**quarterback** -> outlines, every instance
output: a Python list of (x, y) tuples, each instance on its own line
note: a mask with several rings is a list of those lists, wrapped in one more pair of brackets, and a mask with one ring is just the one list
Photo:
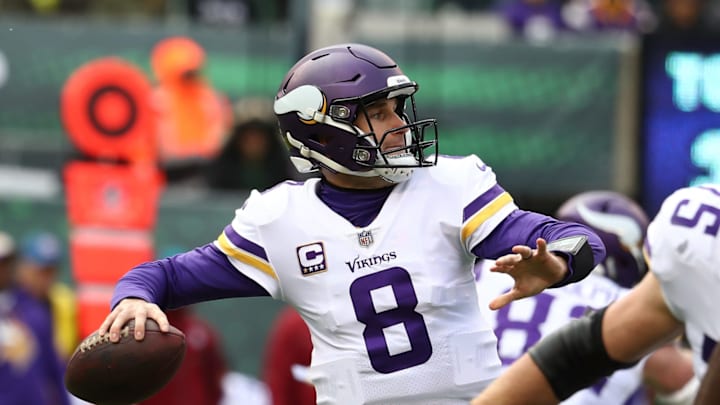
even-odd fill
[[(319, 171), (320, 176), (303, 182), (284, 182), (263, 192), (254, 190), (216, 240), (188, 252), (132, 268), (116, 285), (111, 311), (99, 329), (114, 341), (121, 326), (133, 317), (140, 326), (148, 316), (167, 328), (164, 309), (225, 297), (270, 296), (293, 306), (309, 326), (313, 347), (309, 376), (316, 389), (318, 404), (464, 404), (499, 375), (500, 366), (494, 334), (479, 312), (472, 270), (476, 258), (495, 259), (494, 271), (509, 274), (514, 280), (513, 289), (490, 302), (495, 309), (515, 300), (583, 279), (604, 257), (604, 247), (597, 235), (582, 225), (567, 223), (517, 208), (510, 194), (497, 183), (494, 172), (476, 156), (452, 157), (438, 155), (436, 120), (416, 118), (414, 95), (418, 88), (385, 53), (361, 44), (343, 44), (315, 50), (296, 63), (282, 81), (273, 106), (294, 166), (302, 173)], [(144, 338), (140, 327), (136, 339)]]

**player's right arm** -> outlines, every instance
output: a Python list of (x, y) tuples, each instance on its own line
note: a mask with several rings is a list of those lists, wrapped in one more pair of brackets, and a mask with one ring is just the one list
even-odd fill
[(277, 295), (278, 287), (277, 275), (271, 265), (258, 233), (258, 223), (271, 221), (281, 209), (286, 197), (281, 186), (277, 192), (258, 193), (253, 192), (242, 208), (236, 211), (235, 217), (214, 242), (174, 256), (138, 265), (123, 276), (116, 285), (111, 303), (112, 310), (99, 328), (101, 335), (109, 331), (111, 341), (118, 341), (120, 329), (132, 318), (136, 321), (135, 338), (139, 340), (144, 337), (144, 325), (147, 318), (154, 319), (164, 332), (167, 327), (167, 319), (162, 311), (167, 308), (175, 308), (204, 301), (226, 298)]
[(230, 262), (227, 256), (211, 243), (202, 247), (171, 257), (141, 264), (128, 272), (117, 283), (111, 303), (113, 309), (99, 329), (102, 334), (109, 330), (111, 342), (118, 341), (120, 329), (130, 320), (136, 319), (136, 339), (141, 340), (144, 336), (144, 327), (146, 318), (154, 319), (164, 332), (163, 326), (167, 321), (161, 309), (178, 307), (204, 301), (230, 297), (253, 296), (267, 296), (268, 292), (254, 281), (237, 270)]

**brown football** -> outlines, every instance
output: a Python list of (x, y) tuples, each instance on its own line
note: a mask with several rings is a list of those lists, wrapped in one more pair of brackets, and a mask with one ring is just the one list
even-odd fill
[(92, 403), (106, 405), (131, 404), (149, 398), (167, 384), (181, 365), (185, 352), (185, 335), (179, 330), (171, 325), (168, 333), (161, 332), (158, 325), (154, 320), (148, 319), (146, 323), (146, 332), (143, 341), (136, 341), (134, 337), (134, 320), (129, 321), (122, 329), (120, 341), (112, 344), (107, 333), (101, 338), (96, 331), (81, 342), (69, 360), (65, 374), (65, 385), (69, 392), (79, 398)]

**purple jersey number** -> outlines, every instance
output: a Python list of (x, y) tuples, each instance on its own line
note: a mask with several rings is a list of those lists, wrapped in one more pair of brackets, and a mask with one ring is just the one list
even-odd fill
[[(547, 319), (551, 303), (552, 303), (555, 297), (545, 294), (540, 294), (535, 296), (526, 298), (535, 301), (534, 311), (529, 319), (525, 320), (514, 320), (510, 317), (512, 302), (498, 310), (497, 315), (497, 325), (494, 331), (499, 342), (503, 340), (503, 335), (508, 331), (522, 331), (525, 336), (525, 343), (521, 352), (524, 353), (541, 338), (540, 327)], [(502, 364), (506, 366), (518, 359), (514, 357), (503, 356), (501, 352), (500, 356)]]
[[(525, 335), (525, 343), (521, 352), (524, 353), (537, 342), (541, 338), (542, 334), (540, 330), (542, 324), (546, 322), (551, 305), (555, 298), (554, 296), (547, 294), (541, 294), (534, 296), (525, 298), (525, 300), (535, 300), (534, 309), (532, 315), (529, 319), (517, 320), (511, 319), (510, 313), (513, 302), (497, 310), (497, 324), (494, 331), (498, 340), (501, 341), (504, 333), (510, 330), (523, 332)], [(584, 314), (587, 309), (585, 306), (579, 305), (571, 308), (568, 314), (570, 318), (578, 318)], [(501, 352), (500, 357), (503, 365), (508, 365), (518, 359), (514, 357), (503, 356)]]
[(680, 210), (690, 202), (686, 199), (679, 202), (675, 210), (671, 219), (671, 224), (691, 228), (695, 227), (704, 213), (707, 213), (715, 217), (715, 221), (704, 229), (704, 233), (711, 235), (717, 235), (720, 228), (720, 208), (705, 204), (700, 204), (699, 208), (691, 218), (680, 216)]
[[(366, 275), (355, 280), (350, 287), (350, 294), (357, 320), (365, 325), (363, 335), (371, 365), (378, 372), (387, 374), (425, 363), (430, 357), (432, 353), (432, 347), (423, 316), (415, 311), (418, 301), (409, 273), (402, 268), (394, 267), (382, 271)], [(400, 324), (404, 326), (411, 348), (410, 350), (401, 353), (391, 354), (384, 333), (384, 328)], [(378, 312), (373, 301), (371, 292), (389, 286), (396, 301), (396, 307)]]
[[(535, 303), (533, 312), (529, 319), (517, 320), (511, 319), (511, 312), (512, 302), (497, 311), (497, 323), (494, 331), (499, 342), (501, 342), (505, 332), (510, 331), (522, 331), (525, 335), (525, 343), (521, 352), (524, 353), (538, 341), (542, 336), (540, 328), (547, 320), (550, 309), (555, 297), (551, 295), (542, 293), (535, 296), (525, 298), (525, 300), (534, 300)], [(581, 317), (587, 312), (588, 308), (582, 305), (572, 306), (568, 314), (573, 319)], [(607, 382), (607, 378), (602, 378), (590, 388), (599, 395)], [(503, 365), (507, 366), (517, 360), (517, 357), (509, 357), (500, 352), (500, 358)]]
[[(671, 219), (672, 224), (690, 228), (696, 227), (703, 213), (708, 213), (715, 217), (715, 221), (704, 229), (704, 233), (717, 236), (720, 229), (720, 208), (702, 203), (692, 218), (681, 217), (679, 213), (680, 209), (688, 204), (689, 200), (686, 199), (679, 202), (675, 210)], [(702, 350), (702, 356), (704, 361), (707, 362), (712, 352), (716, 345), (716, 341), (705, 335), (704, 338)], [(716, 194), (719, 194), (715, 189), (706, 188)]]

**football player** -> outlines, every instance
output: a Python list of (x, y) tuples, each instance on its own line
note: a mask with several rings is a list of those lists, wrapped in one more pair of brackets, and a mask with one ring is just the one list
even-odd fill
[[(628, 293), (607, 307), (587, 317), (574, 321), (545, 338), (517, 361), (497, 380), (474, 400), (472, 404), (551, 404), (567, 398), (575, 392), (617, 369), (628, 367), (653, 349), (674, 339), (684, 331), (692, 351), (695, 374), (701, 379), (706, 373), (708, 361), (720, 336), (720, 319), (717, 315), (720, 286), (720, 185), (704, 185), (679, 189), (666, 199), (648, 229), (644, 250), (650, 270), (639, 284)], [(698, 403), (710, 403), (719, 393), (717, 381), (711, 382), (703, 381), (698, 396)], [(718, 356), (713, 356), (711, 375), (717, 376)]]
[[(599, 309), (620, 297), (641, 280), (647, 269), (641, 251), (649, 220), (641, 207), (624, 195), (610, 191), (589, 191), (577, 195), (565, 202), (555, 215), (558, 219), (580, 223), (593, 229), (602, 239), (606, 247), (607, 257), (583, 282), (561, 289), (550, 289), (528, 299), (511, 303), (497, 311), (485, 311), (498, 339), (499, 355), (505, 368), (515, 361), (542, 337), (584, 314), (590, 309)], [(630, 369), (621, 370), (568, 398), (563, 404), (593, 405), (616, 404), (691, 404), (699, 384), (694, 375), (689, 351), (669, 344)], [(512, 287), (512, 280), (489, 271), (488, 261), (479, 261), (476, 265), (477, 290), (482, 310), (487, 308), (486, 299), (501, 293)]]
[[(476, 257), (497, 259), (493, 269), (513, 276), (514, 287), (491, 302), (496, 309), (515, 299), (535, 295), (547, 287), (564, 285), (584, 278), (604, 257), (604, 247), (598, 236), (582, 225), (557, 221), (551, 217), (518, 209), (509, 193), (497, 183), (494, 172), (476, 156), (458, 157), (438, 156), (436, 120), (417, 120), (414, 95), (418, 88), (383, 51), (360, 44), (342, 44), (313, 51), (296, 63), (283, 79), (273, 105), (283, 138), (289, 147), (293, 165), (303, 173), (319, 171), (320, 177), (301, 182), (285, 182), (263, 192), (254, 191), (215, 241), (185, 253), (135, 267), (120, 280), (115, 289), (111, 311), (98, 330), (117, 342), (120, 327), (133, 317), (142, 326), (148, 316), (167, 329), (166, 309), (206, 300), (245, 296), (270, 296), (293, 306), (309, 326), (313, 347), (309, 377), (316, 389), (318, 404), (404, 403), (465, 404), (498, 375), (500, 367), (494, 334), (479, 312), (472, 270)], [(141, 326), (135, 338), (144, 338)]]

